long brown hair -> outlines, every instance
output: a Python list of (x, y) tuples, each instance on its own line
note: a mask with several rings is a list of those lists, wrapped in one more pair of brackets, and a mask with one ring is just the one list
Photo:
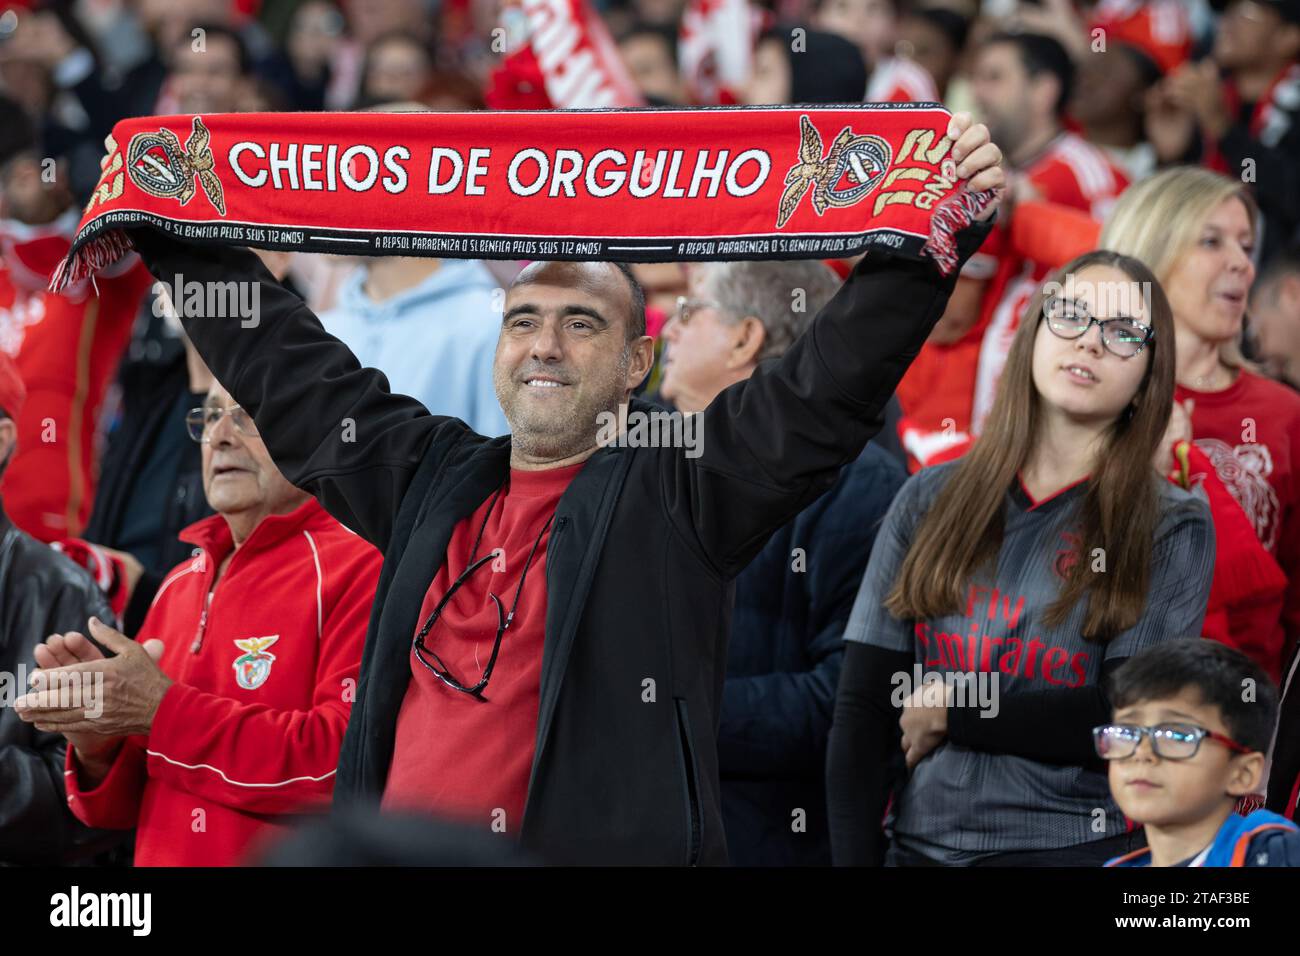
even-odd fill
[[(1172, 314), (1168, 300), (1152, 272), (1137, 259), (1104, 249), (1081, 255), (1061, 269), (1034, 297), (1016, 332), (988, 419), (979, 439), (958, 463), (919, 526), (885, 606), (898, 619), (926, 619), (952, 613), (962, 606), (971, 577), (985, 565), (995, 566), (1002, 543), (1005, 495), (1031, 454), (1041, 416), (1041, 399), (1032, 379), (1033, 350), (1047, 290), (1065, 284), (1067, 277), (1091, 266), (1113, 266), (1151, 293), (1146, 298), (1154, 335), (1147, 346), (1148, 366), (1131, 404), (1109, 427), (1079, 507), (1080, 533), (1076, 558), (1056, 602), (1049, 607), (1044, 624), (1060, 627), (1076, 603), (1088, 596), (1083, 637), (1104, 642), (1136, 624), (1143, 610), (1149, 585), (1153, 542), (1159, 519), (1157, 475), (1152, 460), (1168, 424), (1174, 392), (1175, 349)], [(1106, 573), (1094, 573), (1092, 555), (1103, 548)]]

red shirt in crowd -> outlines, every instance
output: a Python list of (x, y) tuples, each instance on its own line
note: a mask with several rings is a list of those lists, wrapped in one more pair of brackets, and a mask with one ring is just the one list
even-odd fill
[(890, 57), (875, 65), (872, 71), (865, 98), (866, 102), (889, 102), (910, 103), (939, 102), (941, 98), (931, 75), (915, 61), (901, 57)]
[(87, 280), (60, 294), (47, 293), (43, 287), (31, 288), (9, 257), (0, 268), (0, 348), (12, 355), (27, 388), (28, 398), (17, 421), (18, 449), (3, 478), (3, 496), (7, 512), (18, 527), (44, 542), (78, 536), (90, 517), (98, 462), (95, 453), (101, 407), (128, 344), (141, 301), (154, 279), (133, 255), (98, 275), (94, 286)]
[(1088, 16), (1090, 30), (1101, 29), (1111, 43), (1126, 43), (1139, 49), (1153, 60), (1165, 74), (1170, 73), (1190, 57), (1193, 45), (1193, 33), (1190, 15), (1183, 0), (1100, 0), (1092, 8)]
[(422, 627), (437, 604), (468, 564), (481, 528), (476, 557), (495, 552), (495, 558), (472, 574), (454, 596), (424, 640), (458, 682), (468, 687), (478, 682), (490, 657), (497, 630), (498, 613), (487, 593), (496, 593), (508, 615), (531, 550), (540, 539), (520, 592), (517, 614), (506, 631), (494, 670), (483, 694), (486, 704), (446, 685), (411, 654), (412, 677), (399, 712), (393, 756), (382, 806), (420, 811), (518, 834), (535, 750), (547, 600), (546, 549), (555, 524), (545, 528), (568, 485), (584, 465), (537, 471), (511, 470), (507, 486), (493, 505), (492, 496), (454, 529), (445, 558), (425, 596), (416, 629)]
[(1288, 652), (1300, 635), (1300, 395), (1280, 383), (1243, 370), (1232, 385), (1219, 392), (1204, 392), (1178, 386), (1175, 394), (1178, 401), (1192, 400), (1191, 418), (1194, 442), (1213, 464), (1218, 476), (1245, 512), (1262, 544), (1277, 560), (1289, 582), (1282, 618), (1288, 639)]

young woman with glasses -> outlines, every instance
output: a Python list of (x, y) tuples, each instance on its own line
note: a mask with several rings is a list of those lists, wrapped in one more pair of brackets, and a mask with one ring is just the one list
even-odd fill
[[(1239, 347), (1246, 304), (1243, 293), (1255, 271), (1251, 259), (1260, 216), (1243, 185), (1204, 169), (1176, 167), (1126, 190), (1105, 228), (1072, 210), (1046, 203), (1026, 203), (1016, 209), (1011, 244), (1040, 261), (1059, 264), (1098, 245), (1130, 254), (1152, 267), (1171, 298), (1176, 334), (1175, 406), (1159, 466), (1174, 482), (1203, 489), (1210, 503), (1216, 534), (1216, 568), (1203, 634), (1239, 649), (1256, 661), (1279, 684), (1300, 627), (1300, 531), (1295, 454), (1300, 442), (1300, 396), (1263, 377), (1244, 358)], [(952, 460), (966, 449), (958, 444), (933, 460)], [(1289, 608), (1286, 626), (1283, 622), (1284, 603)]]
[[(1077, 258), (1045, 285), (1018, 328), (985, 430), (964, 458), (913, 475), (895, 500), (877, 540), (846, 633), (846, 651), (831, 735), (828, 782), (833, 857), (838, 864), (949, 865), (1095, 865), (1129, 849), (1130, 837), (1093, 750), (1090, 730), (1111, 716), (1100, 683), (1118, 664), (1143, 648), (1165, 640), (1198, 636), (1210, 587), (1214, 550), (1213, 528), (1206, 504), (1161, 478), (1152, 465), (1169, 421), (1174, 386), (1175, 342), (1170, 305), (1151, 272), (1132, 258), (1101, 250)], [(881, 823), (891, 796), (888, 856)]]

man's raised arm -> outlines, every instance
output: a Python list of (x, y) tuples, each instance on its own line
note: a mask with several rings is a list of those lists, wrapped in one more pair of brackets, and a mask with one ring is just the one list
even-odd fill
[(290, 481), (315, 495), (338, 520), (383, 550), (387, 546), (394, 518), (413, 473), (437, 431), (470, 433), (460, 420), (430, 415), (423, 405), (410, 397), (390, 392), (386, 377), (377, 370), (362, 367), (348, 347), (328, 333), (304, 303), (275, 280), (256, 255), (245, 249), (185, 244), (150, 229), (135, 229), (130, 237), (149, 269), (169, 290), (199, 283), (205, 301), (253, 303), (252, 315), (224, 317), (194, 313), (188, 302), (176, 303), (185, 331), (216, 378), (252, 417), (277, 466)]
[[(883, 425), (885, 405), (946, 307), (962, 262), (976, 251), (992, 224), (988, 221), (970, 225), (957, 235), (958, 266), (944, 277), (935, 263), (873, 250), (863, 257), (841, 289), (779, 360), (722, 392), (701, 414), (701, 455), (695, 459), (680, 459), (675, 473), (691, 503), (689, 529), (710, 563), (727, 578), (742, 570), (771, 534), (832, 486), (842, 466), (855, 459)], [(950, 129), (959, 133), (953, 158), (970, 167), (971, 189), (1001, 188), (1000, 150), (989, 142), (984, 126), (971, 127), (968, 116), (956, 116)]]

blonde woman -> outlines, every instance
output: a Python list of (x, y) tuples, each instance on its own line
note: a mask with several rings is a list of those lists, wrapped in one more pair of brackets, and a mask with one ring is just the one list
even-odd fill
[(1175, 399), (1190, 417), (1189, 436), (1246, 514), (1263, 547), (1275, 557), (1288, 581), (1280, 623), (1273, 624), (1275, 660), (1263, 661), (1275, 675), (1300, 636), (1300, 395), (1253, 370), (1243, 359), (1239, 346), (1254, 269), (1252, 258), (1260, 220), (1257, 208), (1243, 184), (1203, 168), (1173, 168), (1135, 185), (1123, 194), (1101, 234), (1100, 245), (1132, 256), (1148, 264), (1166, 291), (1173, 311), (1177, 351)]
[[(1153, 643), (1199, 635), (1213, 572), (1214, 532), (1206, 504), (1161, 478), (1150, 465), (1171, 417), (1175, 358), (1170, 307), (1149, 269), (1133, 258), (1100, 250), (1077, 258), (1042, 289), (1017, 330), (985, 431), (964, 458), (914, 474), (897, 495), (876, 540), (845, 634), (845, 654), (830, 739), (828, 787), (833, 862), (872, 865), (886, 859), (880, 821), (893, 793), (891, 863), (897, 865), (1098, 865), (1134, 846), (1091, 748), (1091, 727), (1111, 719), (1101, 682), (1124, 660)], [(906, 778), (896, 778), (889, 754), (906, 764)]]

